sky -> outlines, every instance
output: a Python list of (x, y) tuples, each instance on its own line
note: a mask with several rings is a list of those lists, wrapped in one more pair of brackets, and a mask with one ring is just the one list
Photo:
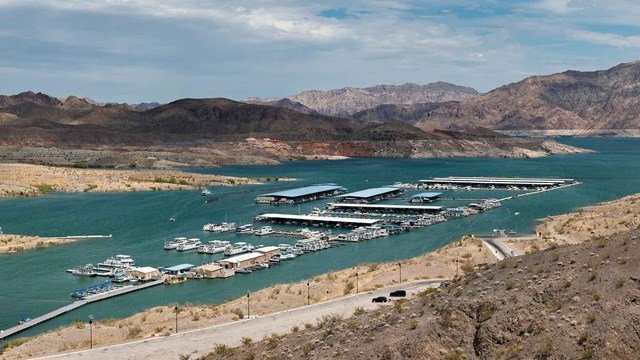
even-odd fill
[(249, 97), (283, 97), (313, 89), (326, 90), (350, 86), (363, 87), (381, 84), (427, 83), (441, 81), (472, 87), (482, 92), (535, 75), (544, 75), (571, 69), (586, 71), (606, 69), (621, 63), (640, 60), (640, 0), (434, 0), (414, 1), (392, 0), (313, 1), (293, 0), (0, 0), (0, 94), (8, 95), (30, 90), (60, 97), (74, 95), (106, 102), (168, 102), (181, 98), (223, 97), (240, 100)]

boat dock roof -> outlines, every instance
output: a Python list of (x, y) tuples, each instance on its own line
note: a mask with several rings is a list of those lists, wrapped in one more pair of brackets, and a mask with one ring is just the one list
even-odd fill
[(337, 196), (339, 198), (354, 198), (365, 199), (377, 196), (388, 194), (399, 191), (404, 189), (396, 187), (381, 187), (379, 188), (372, 188), (350, 193)]
[(333, 184), (323, 184), (321, 185), (315, 185), (293, 189), (270, 193), (259, 195), (261, 197), (270, 197), (291, 198), (295, 198), (317, 194), (330, 191), (339, 190), (343, 189), (343, 187)]
[(251, 252), (227, 258), (219, 260), (220, 263), (240, 263), (245, 261), (254, 259), (259, 258), (264, 256), (265, 255), (261, 253)]
[(394, 213), (402, 212), (407, 213), (437, 213), (443, 210), (443, 207), (439, 206), (402, 205), (390, 205), (368, 204), (333, 203), (330, 203), (325, 206), (330, 210), (341, 209), (347, 209), (371, 211)]
[(497, 185), (542, 186), (549, 186), (560, 185), (574, 182), (574, 179), (564, 179), (542, 178), (512, 178), (490, 177), (435, 177), (435, 178), (424, 180), (420, 180), (421, 183), (456, 184), (479, 185)]
[(297, 215), (287, 214), (269, 213), (267, 214), (261, 214), (255, 218), (259, 221), (268, 221), (283, 222), (302, 223), (317, 224), (321, 226), (337, 226), (341, 225), (350, 226), (361, 226), (372, 225), (381, 221), (377, 219), (347, 218), (343, 217), (316, 216), (310, 215)]

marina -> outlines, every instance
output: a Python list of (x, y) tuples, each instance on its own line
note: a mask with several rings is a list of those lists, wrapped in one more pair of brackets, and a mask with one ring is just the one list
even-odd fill
[(441, 206), (431, 206), (409, 205), (392, 205), (364, 204), (342, 203), (328, 203), (325, 207), (328, 212), (335, 213), (348, 213), (352, 214), (356, 212), (360, 214), (366, 213), (366, 215), (387, 214), (436, 214), (441, 212), (444, 208)]
[(418, 203), (431, 202), (438, 201), (443, 193), (437, 192), (424, 192), (418, 194), (412, 195), (409, 201), (411, 203)]
[(316, 185), (276, 192), (263, 194), (256, 197), (255, 202), (259, 204), (270, 204), (274, 205), (283, 204), (293, 204), (321, 199), (338, 195), (347, 191), (346, 189), (335, 184), (318, 184)]
[[(394, 225), (398, 235), (378, 238), (374, 241), (345, 242), (346, 246), (306, 256), (295, 262), (282, 261), (280, 266), (246, 277), (232, 278), (227, 281), (191, 281), (183, 285), (156, 288), (108, 301), (91, 308), (91, 313), (99, 317), (124, 317), (148, 307), (175, 302), (220, 302), (273, 284), (308, 278), (332, 269), (352, 267), (360, 263), (397, 260), (435, 249), (470, 232), (490, 233), (492, 229), (505, 229), (522, 234), (530, 232), (538, 219), (569, 211), (575, 207), (622, 196), (637, 189), (637, 166), (630, 166), (634, 157), (627, 152), (611, 152), (613, 140), (602, 139), (608, 147), (598, 148), (599, 153), (566, 158), (561, 157), (537, 159), (351, 159), (342, 161), (292, 162), (277, 166), (253, 167), (222, 167), (213, 171), (235, 176), (246, 174), (257, 177), (284, 175), (310, 182), (333, 181), (352, 189), (381, 186), (397, 182), (410, 183), (426, 176), (442, 176), (448, 174), (526, 175), (545, 174), (578, 179), (585, 184), (550, 194), (546, 191), (522, 191), (502, 194), (507, 188), (474, 188), (473, 197), (461, 186), (443, 196), (456, 201), (445, 208), (468, 207), (487, 198), (498, 198), (504, 205), (495, 210), (464, 216), (462, 211), (457, 212), (461, 217), (424, 230), (409, 231), (400, 223), (373, 223), (384, 227)], [(121, 194), (86, 193), (76, 194), (57, 193), (37, 198), (2, 199), (3, 231), (14, 233), (40, 233), (42, 237), (86, 232), (87, 223), (98, 224), (91, 232), (113, 234), (113, 238), (46, 248), (3, 257), (0, 266), (3, 271), (14, 274), (24, 264), (36, 264), (46, 255), (48, 265), (46, 269), (35, 267), (27, 269), (29, 276), (16, 275), (6, 279), (0, 307), (11, 311), (0, 311), (0, 328), (6, 329), (18, 322), (20, 313), (35, 316), (51, 311), (52, 304), (37, 299), (67, 300), (71, 289), (86, 287), (91, 277), (64, 275), (64, 271), (80, 264), (99, 262), (116, 253), (131, 254), (141, 264), (170, 264), (169, 257), (179, 257), (180, 262), (199, 264), (208, 260), (196, 251), (168, 252), (160, 248), (165, 239), (201, 237), (204, 246), (215, 240), (235, 242), (239, 240), (233, 232), (202, 232), (202, 224), (227, 217), (245, 225), (261, 210), (253, 201), (258, 195), (277, 190), (283, 184), (269, 183), (260, 186), (216, 187), (215, 194), (223, 198), (213, 206), (203, 206), (199, 191), (187, 192), (141, 192)], [(274, 233), (260, 239), (265, 246), (286, 242), (288, 237), (304, 239), (280, 217), (273, 227)], [(24, 333), (28, 335), (71, 323), (74, 318), (85, 314), (81, 311), (64, 315)], [(310, 214), (313, 207), (324, 208), (325, 202), (317, 200), (307, 204), (283, 208), (285, 215)], [(601, 158), (596, 167), (603, 173), (611, 175), (605, 179), (593, 179), (591, 169), (582, 168), (586, 159)], [(331, 237), (338, 237), (340, 232), (370, 225), (365, 224), (342, 225)], [(318, 216), (304, 215), (295, 221), (306, 221), (309, 228)], [(421, 215), (405, 214), (402, 221), (420, 222)], [(389, 220), (371, 211), (364, 211), (371, 214), (357, 216), (379, 220)], [(420, 189), (406, 188), (405, 204)], [(40, 292), (45, 281), (49, 290), (45, 296)], [(35, 219), (29, 223), (20, 222), (26, 216)], [(68, 220), (59, 222), (60, 215)], [(342, 218), (356, 216), (341, 214)], [(355, 167), (363, 171), (352, 172)], [(177, 222), (166, 221), (173, 217)]]

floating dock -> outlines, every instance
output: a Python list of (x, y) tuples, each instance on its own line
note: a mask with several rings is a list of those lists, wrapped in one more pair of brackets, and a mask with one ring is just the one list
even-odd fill
[(434, 188), (468, 187), (475, 188), (489, 188), (512, 189), (517, 190), (540, 187), (545, 188), (570, 185), (577, 182), (573, 179), (534, 178), (511, 178), (489, 177), (437, 177), (426, 180), (420, 180), (421, 187)]
[(444, 208), (440, 206), (401, 205), (389, 205), (367, 204), (337, 203), (330, 203), (325, 206), (326, 210), (336, 212), (334, 211), (359, 212), (389, 214), (437, 214), (444, 210)]
[(270, 213), (266, 214), (263, 214), (256, 216), (255, 221), (292, 224), (310, 226), (339, 227), (352, 227), (367, 226), (375, 224), (382, 220), (376, 219), (348, 218), (344, 217), (330, 217), (326, 216), (304, 215), (281, 214), (275, 213)]
[(95, 302), (137, 291), (162, 284), (162, 280), (157, 280), (137, 285), (126, 285), (110, 291), (98, 294), (88, 296), (80, 300), (75, 301), (67, 305), (45, 314), (32, 319), (32, 320), (5, 330), (0, 333), (0, 340), (8, 337), (28, 329), (39, 324), (47, 321), (76, 309), (85, 305)]
[(337, 201), (342, 202), (363, 203), (367, 204), (386, 199), (398, 196), (403, 193), (404, 193), (404, 189), (399, 187), (382, 187), (378, 188), (373, 188), (350, 193), (337, 196)]
[(338, 195), (346, 192), (346, 189), (335, 184), (318, 184), (316, 185), (270, 193), (260, 195), (255, 199), (256, 203), (265, 204), (292, 204), (320, 199)]

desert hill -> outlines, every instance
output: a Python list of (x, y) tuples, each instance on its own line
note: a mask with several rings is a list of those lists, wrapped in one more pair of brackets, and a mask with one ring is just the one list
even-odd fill
[(403, 104), (386, 104), (354, 114), (354, 118), (380, 121), (391, 120), (401, 120), (410, 122), (422, 128), (464, 128), (471, 125), (503, 130), (606, 129), (640, 129), (640, 62), (636, 61), (619, 65), (607, 70), (587, 72), (571, 71), (545, 76), (533, 76), (519, 82), (502, 86), (489, 92), (467, 100), (441, 103)]

